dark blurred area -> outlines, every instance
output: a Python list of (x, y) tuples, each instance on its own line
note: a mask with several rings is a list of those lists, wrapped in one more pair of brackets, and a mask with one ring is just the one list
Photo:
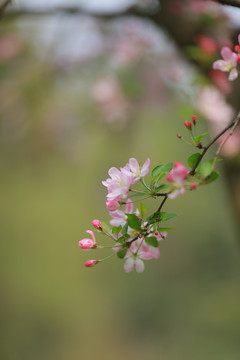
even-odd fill
[[(113, 258), (92, 269), (84, 269), (84, 263), (90, 256), (78, 249), (78, 241), (84, 238), (93, 218), (109, 222), (109, 216), (105, 208), (106, 192), (100, 181), (106, 179), (108, 168), (124, 166), (131, 156), (143, 162), (150, 156), (152, 168), (160, 163), (175, 161), (184, 162), (193, 150), (177, 138), (176, 132), (188, 136), (182, 122), (196, 112), (200, 129), (215, 134), (216, 124), (209, 114), (211, 104), (225, 116), (221, 124), (236, 114), (236, 95), (239, 86), (211, 74), (211, 62), (219, 57), (220, 46), (234, 40), (240, 28), (240, 16), (231, 15), (218, 4), (210, 1), (205, 11), (194, 8), (203, 1), (182, 2), (174, 1), (164, 2), (126, 1), (97, 1), (51, 1), (15, 1), (2, 15), (0, 29), (0, 132), (1, 252), (1, 343), (0, 356), (1, 360), (70, 360), (99, 358), (103, 359), (200, 360), (240, 360), (239, 214), (239, 181), (229, 186), (230, 171), (233, 167), (239, 175), (239, 139), (224, 149), (224, 161), (217, 166), (222, 175), (218, 181), (167, 203), (166, 211), (176, 212), (179, 216), (170, 223), (178, 229), (170, 233), (160, 246), (161, 256), (158, 261), (147, 262), (144, 274), (124, 273), (122, 260)], [(197, 35), (215, 37), (216, 49), (211, 53), (203, 38), (181, 42), (173, 35), (181, 16), (187, 17), (186, 27), (180, 30), (186, 34), (192, 25)], [(53, 11), (58, 6), (80, 7), (78, 12)], [(207, 88), (213, 98), (209, 106), (202, 96)], [(158, 200), (146, 200), (149, 211), (156, 209)], [(108, 255), (109, 251), (97, 249), (93, 256)], [(211, 29), (211, 35), (200, 32), (200, 28)], [(176, 21), (174, 31), (165, 24)], [(161, 26), (164, 11), (165, 20)]]

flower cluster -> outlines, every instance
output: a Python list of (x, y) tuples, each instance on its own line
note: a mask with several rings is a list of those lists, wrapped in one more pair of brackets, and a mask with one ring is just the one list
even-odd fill
[(234, 46), (234, 51), (233, 51), (228, 47), (224, 46), (221, 50), (221, 54), (223, 59), (218, 60), (213, 63), (213, 69), (218, 70), (225, 72), (229, 72), (229, 74), (228, 79), (231, 81), (235, 80), (238, 76), (238, 72), (237, 67), (238, 63), (240, 63), (240, 33), (238, 36), (238, 40), (239, 44)]
[[(93, 219), (92, 224), (96, 230), (111, 239), (111, 245), (104, 246), (97, 243), (94, 234), (90, 229), (86, 232), (91, 235), (91, 238), (85, 238), (79, 241), (79, 247), (84, 251), (107, 247), (113, 250), (112, 254), (108, 258), (115, 255), (119, 258), (124, 260), (124, 268), (125, 272), (129, 272), (134, 269), (140, 273), (144, 271), (144, 261), (160, 257), (160, 252), (159, 247), (160, 241), (166, 238), (167, 232), (174, 229), (161, 225), (166, 221), (172, 219), (176, 214), (162, 211), (163, 205), (167, 199), (174, 199), (178, 196), (184, 194), (186, 190), (195, 190), (198, 186), (212, 182), (218, 177), (218, 173), (214, 169), (214, 165), (217, 160), (212, 159), (201, 163), (202, 157), (199, 152), (191, 155), (188, 160), (189, 169), (180, 162), (170, 163), (158, 165), (152, 170), (150, 183), (145, 180), (145, 176), (149, 175), (150, 159), (147, 159), (142, 167), (135, 158), (130, 158), (127, 164), (121, 168), (112, 167), (108, 172), (109, 178), (102, 182), (107, 189), (106, 204), (108, 210), (111, 217), (110, 223), (110, 227), (104, 223)], [(191, 121), (185, 120), (183, 125), (187, 128), (191, 141), (190, 145), (200, 149), (207, 149), (201, 142), (207, 133), (195, 136), (194, 134), (197, 123), (197, 116), (193, 115)], [(158, 208), (153, 214), (147, 217), (147, 210), (145, 204), (140, 202), (134, 210), (134, 199), (136, 196), (144, 198), (162, 199)], [(88, 260), (85, 264), (86, 267), (92, 267), (106, 259), (97, 260)], [(177, 136), (185, 141), (181, 135), (177, 133)]]

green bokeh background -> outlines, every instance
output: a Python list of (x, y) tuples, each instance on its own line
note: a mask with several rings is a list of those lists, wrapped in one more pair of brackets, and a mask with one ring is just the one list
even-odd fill
[[(123, 261), (113, 258), (91, 269), (84, 268), (84, 263), (88, 258), (106, 256), (110, 251), (97, 250), (92, 253), (82, 252), (78, 247), (78, 241), (86, 235), (85, 230), (90, 229), (92, 219), (110, 220), (104, 206), (106, 192), (101, 183), (107, 176), (108, 169), (112, 166), (123, 167), (131, 156), (143, 162), (150, 156), (153, 167), (163, 162), (184, 161), (193, 151), (177, 139), (175, 133), (183, 129), (181, 116), (176, 110), (181, 105), (174, 97), (167, 106), (143, 106), (132, 114), (126, 127), (118, 131), (112, 129), (98, 119), (98, 113), (80, 95), (73, 99), (69, 90), (76, 79), (76, 74), (81, 78), (83, 70), (77, 70), (52, 78), (48, 76), (46, 65), (37, 60), (33, 54), (25, 53), (24, 57), (15, 59), (13, 63), (1, 65), (1, 81), (4, 85), (10, 81), (12, 91), (24, 99), (27, 110), (24, 123), (19, 127), (22, 133), (11, 142), (4, 133), (1, 139), (0, 166), (1, 170), (0, 184), (1, 210), (0, 222), (1, 234), (1, 325), (2, 351), (1, 360), (89, 360), (95, 358), (105, 359), (198, 360), (239, 360), (240, 352), (240, 278), (239, 265), (240, 249), (233, 212), (224, 175), (215, 183), (166, 203), (166, 211), (178, 212), (178, 217), (170, 222), (178, 228), (160, 244), (161, 258), (144, 263), (146, 267), (144, 274), (131, 273), (127, 274), (123, 272)], [(43, 129), (48, 108), (51, 103), (60, 108), (67, 125), (74, 108), (79, 124), (64, 141), (64, 150), (49, 139)], [(1, 122), (12, 121), (18, 114), (18, 109), (13, 100), (12, 109), (1, 115)], [(155, 202), (147, 199), (146, 204), (150, 212), (156, 208)], [(99, 235), (98, 241), (104, 243), (105, 239)], [(61, 92), (57, 86), (56, 82), (60, 83)], [(71, 148), (71, 157), (66, 149)]]

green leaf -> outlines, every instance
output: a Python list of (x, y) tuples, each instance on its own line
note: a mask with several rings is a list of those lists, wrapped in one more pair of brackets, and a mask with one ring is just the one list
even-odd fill
[(205, 178), (207, 177), (211, 174), (212, 170), (213, 172), (212, 165), (211, 161), (207, 161), (203, 162), (200, 166), (198, 170), (198, 173), (202, 175), (204, 179)]
[(204, 137), (210, 133), (206, 132), (198, 136), (195, 136), (194, 139), (197, 144), (199, 144)]
[(122, 236), (118, 239), (117, 238), (117, 242), (123, 243), (122, 244), (126, 242), (126, 239), (127, 241), (130, 237), (130, 235), (126, 234)]
[(105, 222), (101, 221), (103, 231), (106, 233), (109, 233), (110, 232), (110, 228)]
[(155, 212), (155, 213), (151, 215), (147, 218), (148, 222), (152, 223), (158, 221), (160, 221), (161, 213), (159, 212)]
[(219, 172), (215, 171), (213, 171), (209, 177), (207, 181), (207, 183), (210, 183), (214, 181), (220, 176)]
[(172, 228), (166, 227), (161, 227), (157, 228), (157, 230), (160, 234), (162, 232), (175, 230), (177, 228), (171, 227)]
[(126, 214), (128, 217), (128, 225), (133, 229), (139, 231), (141, 231), (141, 220), (138, 220), (138, 217), (134, 214)]
[(138, 207), (139, 212), (142, 218), (144, 218), (146, 215), (146, 207), (144, 203), (140, 203)]
[(163, 190), (169, 188), (169, 185), (164, 184), (160, 184), (156, 186), (155, 189), (156, 191)]
[(159, 243), (157, 239), (153, 236), (149, 237), (146, 237), (145, 240), (147, 244), (154, 247), (158, 247), (159, 245)]
[(168, 164), (159, 165), (155, 167), (152, 171), (152, 181), (156, 179), (158, 176), (158, 180), (159, 180), (170, 171), (173, 167), (173, 163), (166, 163)]
[(193, 168), (197, 162), (201, 155), (200, 153), (195, 153), (189, 157), (188, 160), (188, 164), (190, 168)]
[(146, 196), (146, 192), (141, 192), (143, 193), (140, 192), (138, 193), (134, 193), (132, 194), (131, 192), (131, 199), (133, 197), (142, 196)]
[(121, 249), (117, 251), (117, 256), (121, 259), (123, 259), (124, 258), (126, 254), (128, 249), (126, 248), (121, 248)]
[(118, 227), (113, 227), (112, 229), (112, 233), (116, 235), (120, 234), (119, 233), (122, 229), (122, 227), (120, 226)]
[(172, 219), (172, 218), (177, 216), (177, 214), (173, 213), (162, 212), (161, 211), (160, 216), (161, 221), (166, 221)]
[(122, 235), (126, 235), (128, 230), (128, 222), (125, 222), (127, 223), (123, 226), (122, 231)]

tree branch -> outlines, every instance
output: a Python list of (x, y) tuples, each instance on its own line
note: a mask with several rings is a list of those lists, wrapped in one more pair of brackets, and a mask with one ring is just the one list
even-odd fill
[(240, 8), (240, 1), (238, 0), (218, 0), (219, 3), (223, 5), (226, 5)]

